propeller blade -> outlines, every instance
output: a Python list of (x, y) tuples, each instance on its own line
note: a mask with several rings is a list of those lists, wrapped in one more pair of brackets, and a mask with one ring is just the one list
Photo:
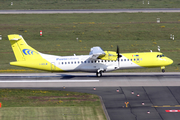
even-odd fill
[(119, 53), (119, 48), (117, 44), (117, 53)]
[(119, 52), (119, 48), (117, 44), (117, 58), (119, 62), (119, 56), (120, 58)]
[(120, 57), (119, 52), (119, 48), (117, 44), (117, 55), (118, 67), (120, 67), (120, 64), (119, 59)]

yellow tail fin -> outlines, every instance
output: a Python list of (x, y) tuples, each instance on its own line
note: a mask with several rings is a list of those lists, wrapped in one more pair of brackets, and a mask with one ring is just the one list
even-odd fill
[(9, 41), (10, 39), (11, 46), (15, 55), (17, 61), (26, 61), (36, 59), (42, 58), (39, 52), (34, 49), (27, 44), (21, 35), (15, 34), (11, 34), (13, 35), (8, 35)]

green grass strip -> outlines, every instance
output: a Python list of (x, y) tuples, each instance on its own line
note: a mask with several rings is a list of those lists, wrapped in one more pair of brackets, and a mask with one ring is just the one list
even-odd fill
[(0, 119), (3, 120), (26, 120), (33, 120), (31, 119), (38, 120), (54, 120), (58, 119), (65, 120), (101, 120), (105, 120), (102, 110), (99, 110), (99, 107), (89, 107), (85, 106), (73, 107), (69, 107), (63, 106), (61, 107), (12, 107), (0, 108)]
[(96, 95), (84, 93), (72, 92), (53, 90), (37, 90), (17, 89), (0, 89), (0, 101), (2, 105), (1, 104), (0, 113), (0, 119), (3, 120), (11, 120), (9, 119), (18, 120), (25, 120), (36, 119), (45, 120), (54, 119), (73, 120), (71, 119), (78, 120), (104, 120), (106, 119), (101, 105), (99, 97)]

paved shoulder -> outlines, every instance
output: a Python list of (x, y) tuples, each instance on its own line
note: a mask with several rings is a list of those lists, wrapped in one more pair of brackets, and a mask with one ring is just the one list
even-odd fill
[(162, 8), (164, 9), (158, 8), (154, 8), (152, 9), (76, 9), (60, 10), (0, 10), (0, 14), (49, 14), (64, 13), (124, 13), (122, 12), (128, 13), (132, 13), (143, 12), (147, 13), (152, 12), (180, 12), (180, 8)]

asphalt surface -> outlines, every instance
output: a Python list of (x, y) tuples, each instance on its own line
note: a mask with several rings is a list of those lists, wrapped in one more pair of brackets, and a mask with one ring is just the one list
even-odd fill
[(179, 77), (180, 79), (180, 73), (171, 73), (165, 72), (167, 73), (103, 73), (103, 77), (96, 77), (95, 73), (37, 73), (11, 74), (0, 74), (0, 87), (51, 87), (64, 87), (62, 86), (71, 87), (83, 87), (81, 86), (88, 87), (103, 87), (124, 86), (130, 87), (139, 86), (180, 86)]
[(0, 14), (48, 14), (65, 13), (124, 13), (122, 12), (129, 13), (133, 13), (142, 12), (146, 13), (153, 12), (180, 12), (180, 8), (153, 8), (149, 9), (75, 9), (59, 10), (0, 10)]
[[(107, 73), (103, 74), (103, 77), (95, 77), (95, 75), (90, 73), (68, 73), (64, 74), (58, 73), (38, 73), (32, 74), (34, 73), (26, 74), (0, 74), (0, 88), (14, 88), (30, 89), (53, 90), (72, 91), (79, 92), (96, 94), (101, 96), (108, 114), (109, 118), (112, 120), (178, 120), (180, 117), (180, 113), (175, 112), (171, 113), (164, 111), (167, 110), (180, 110), (180, 95), (179, 97), (180, 87), (176, 84), (180, 84), (180, 73)], [(149, 85), (146, 83), (153, 83), (157, 84), (156, 81), (158, 81), (159, 85)], [(128, 107), (126, 107), (125, 102), (129, 102)], [(172, 86), (174, 81), (177, 86)], [(138, 86), (138, 82), (142, 82), (142, 84)], [(91, 81), (85, 82), (86, 80), (90, 80)], [(54, 80), (56, 82), (50, 82)], [(107, 85), (109, 83), (111, 87)], [(96, 90), (93, 90), (95, 86)], [(133, 90), (134, 94), (131, 94)], [(85, 80), (83, 82), (80, 80)], [(144, 105), (141, 103), (144, 102)], [(64, 90), (63, 85), (65, 88)]]
[[(96, 87), (95, 91), (93, 87), (66, 87), (64, 90), (62, 87), (56, 88), (22, 88), (25, 89), (34, 89), (49, 90), (70, 91), (88, 93), (96, 94), (100, 96), (101, 96), (108, 114), (110, 120), (179, 120), (180, 116), (180, 113), (176, 112), (166, 112), (166, 110), (180, 110), (180, 98), (179, 94), (180, 90), (180, 87), (122, 87), (118, 86), (120, 87)], [(129, 102), (128, 107), (126, 107), (125, 102)], [(118, 88), (119, 92), (116, 92)], [(134, 94), (131, 94), (133, 90)], [(141, 105), (143, 101), (144, 105)]]

